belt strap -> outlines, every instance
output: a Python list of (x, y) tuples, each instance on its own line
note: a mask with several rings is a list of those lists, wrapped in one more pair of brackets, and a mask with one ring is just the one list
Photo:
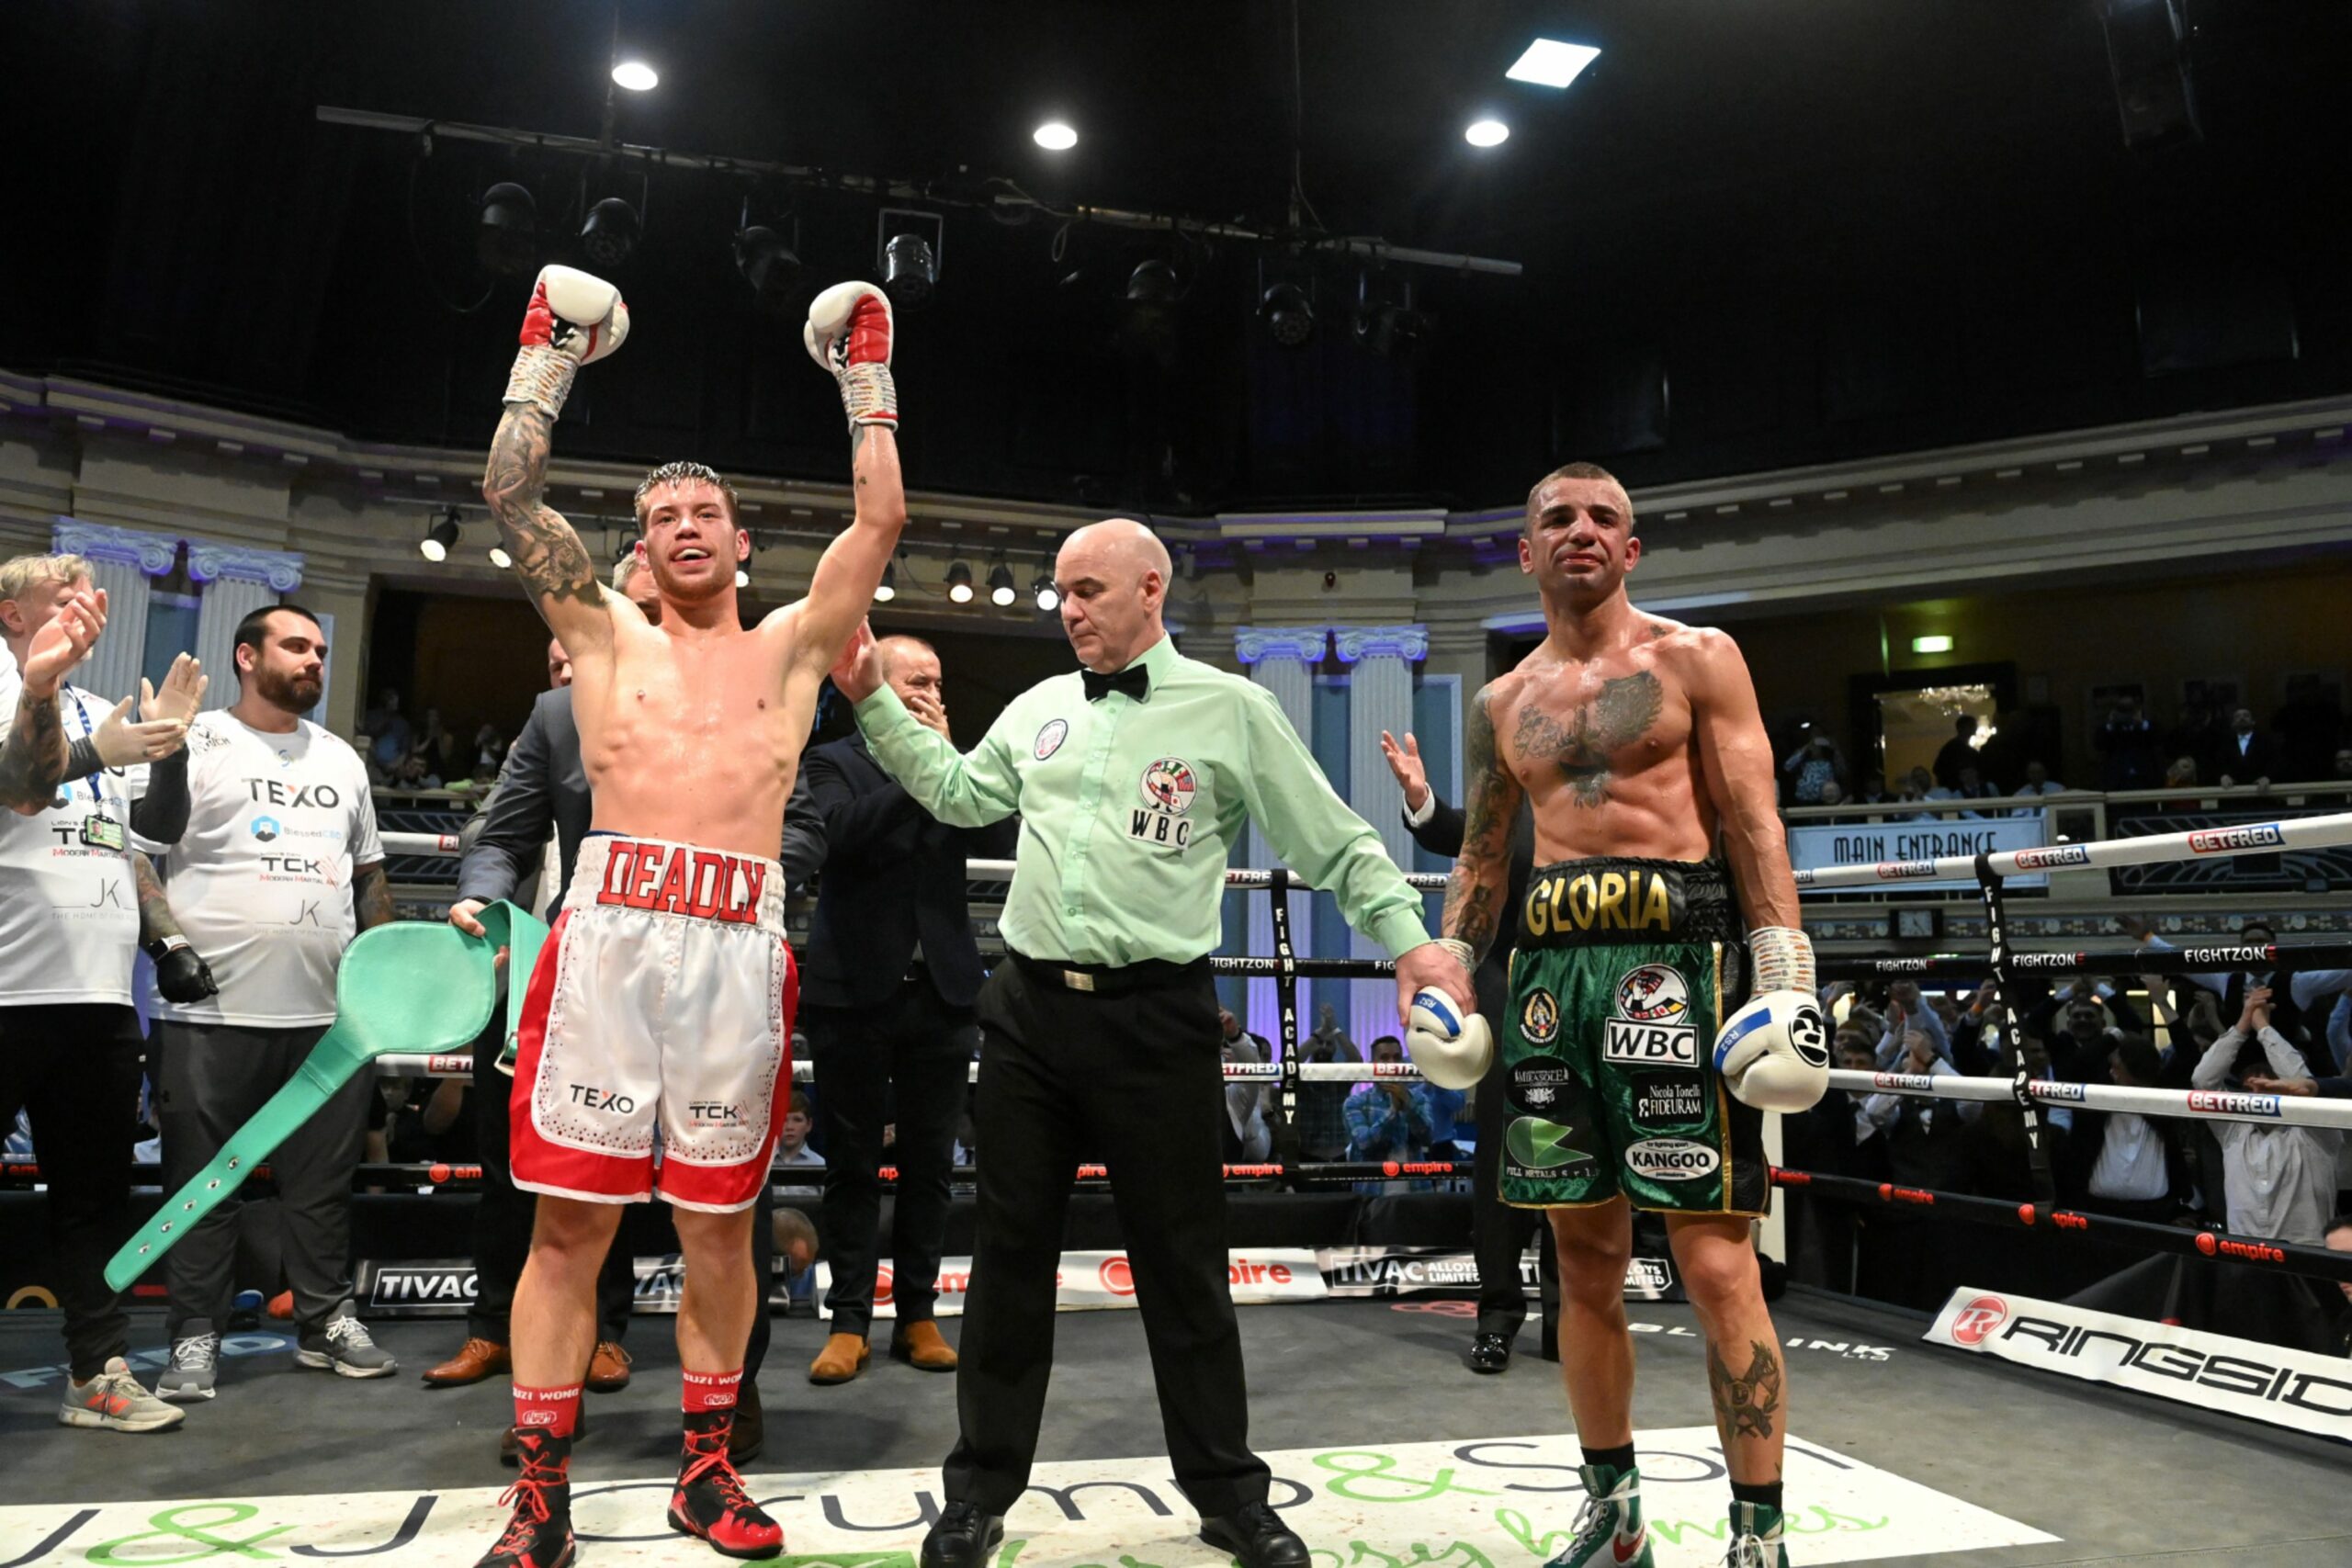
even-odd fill
[(167, 1201), (143, 1229), (126, 1241), (104, 1270), (110, 1290), (125, 1290), (242, 1184), (247, 1176), (378, 1056), (393, 1053), (450, 1053), (479, 1036), (492, 1015), (495, 997), (494, 952), (509, 946), (510, 1039), (529, 979), (526, 951), (535, 958), (548, 928), (510, 903), (499, 902), (480, 912), (487, 936), (473, 937), (442, 922), (399, 921), (363, 931), (345, 952), (337, 976), (337, 1017), (288, 1081), (228, 1138), (215, 1158)]

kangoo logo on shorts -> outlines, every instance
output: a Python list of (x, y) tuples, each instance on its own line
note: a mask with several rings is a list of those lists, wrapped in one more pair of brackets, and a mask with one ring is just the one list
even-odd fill
[(2048, 848), (2021, 850), (2016, 852), (2015, 864), (2018, 870), (2034, 870), (2090, 863), (2088, 846), (2076, 844)]
[(1608, 1062), (1631, 1065), (1697, 1066), (1698, 1055), (1687, 983), (1679, 973), (1668, 965), (1653, 964), (1637, 966), (1622, 976), (1613, 992), (1617, 1015), (1606, 1021), (1603, 1057)]
[(1657, 1181), (1690, 1181), (1712, 1175), (1721, 1168), (1721, 1156), (1714, 1148), (1685, 1139), (1659, 1138), (1636, 1142), (1626, 1148), (1624, 1157), (1628, 1168), (1635, 1174)]
[(1539, 987), (1532, 989), (1522, 1006), (1521, 1022), (1522, 1038), (1532, 1044), (1547, 1045), (1556, 1038), (1560, 1022), (1560, 1013), (1556, 998), (1548, 989)]
[(1973, 1346), (1981, 1343), (2006, 1320), (2008, 1314), (2007, 1304), (2003, 1298), (1989, 1294), (1976, 1297), (1955, 1314), (1950, 1331), (1954, 1340), (1962, 1345)]
[(1035, 760), (1042, 761), (1050, 758), (1059, 748), (1067, 737), (1069, 728), (1067, 719), (1056, 718), (1047, 722), (1037, 733), (1033, 749)]
[(2188, 844), (2192, 852), (2202, 854), (2283, 845), (2283, 831), (2278, 824), (2253, 825), (2192, 831), (2188, 836)]
[(264, 843), (274, 841), (281, 835), (282, 825), (273, 818), (265, 816), (255, 818), (249, 826), (253, 838)]

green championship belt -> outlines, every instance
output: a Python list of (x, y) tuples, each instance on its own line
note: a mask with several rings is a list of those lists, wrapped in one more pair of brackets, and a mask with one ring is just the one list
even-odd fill
[(362, 931), (344, 953), (337, 977), (337, 1018), (287, 1083), (230, 1138), (212, 1162), (167, 1200), (152, 1221), (116, 1253), (104, 1272), (109, 1289), (123, 1291), (240, 1185), (287, 1138), (376, 1058), (389, 1054), (448, 1054), (476, 1039), (492, 1017), (496, 998), (495, 951), (507, 946), (508, 1032), (500, 1065), (510, 1060), (532, 968), (548, 930), (539, 920), (511, 904), (500, 901), (479, 912), (487, 936), (474, 938), (443, 922), (397, 921)]

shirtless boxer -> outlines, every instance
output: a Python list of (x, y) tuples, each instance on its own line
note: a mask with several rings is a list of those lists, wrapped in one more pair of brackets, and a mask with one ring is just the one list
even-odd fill
[[(1584, 1455), (1588, 1498), (1570, 1545), (1549, 1568), (1628, 1568), (1652, 1561), (1639, 1501), (1631, 1419), (1633, 1354), (1623, 1302), (1634, 1207), (1664, 1213), (1674, 1258), (1707, 1341), (1708, 1381), (1733, 1485), (1731, 1563), (1785, 1568), (1780, 1488), (1787, 1414), (1785, 1374), (1749, 1235), (1770, 1190), (1758, 1106), (1799, 1110), (1826, 1086), (1826, 1041), (1777, 807), (1773, 762), (1745, 662), (1729, 637), (1637, 612), (1623, 588), (1642, 552), (1626, 491), (1602, 469), (1576, 463), (1547, 476), (1529, 495), (1521, 570), (1537, 581), (1549, 633), (1540, 647), (1476, 697), (1465, 739), (1468, 795), (1464, 843), (1444, 905), (1444, 932), (1481, 955), (1507, 917), (1521, 922), (1500, 1050), (1507, 1097), (1500, 1183), (1505, 1202), (1548, 1210), (1559, 1254), (1563, 1377)], [(1537, 864), (1520, 910), (1502, 909), (1511, 824), (1524, 797), (1532, 806)], [(1733, 1015), (1745, 909), (1756, 997)]]
[(733, 575), (751, 549), (729, 484), (703, 466), (674, 462), (653, 471), (637, 491), (638, 549), (659, 595), (658, 620), (601, 584), (573, 528), (542, 502), (552, 429), (577, 367), (616, 350), (628, 332), (628, 311), (612, 285), (570, 268), (545, 268), (534, 291), (483, 489), (518, 573), (566, 652), (594, 818), (561, 912), (529, 984), (512, 1093), (511, 1170), (516, 1186), (539, 1193), (531, 1252), (514, 1297), (512, 1349), (521, 1468), (511, 1524), (480, 1568), (560, 1568), (573, 1558), (566, 1469), (582, 1376), (595, 1336), (594, 1281), (626, 1205), (659, 1193), (671, 1205), (687, 1270), (676, 1330), (684, 1382), (684, 1454), (667, 1519), (733, 1558), (777, 1556), (783, 1531), (749, 1499), (726, 1456), (733, 1407), (757, 1301), (749, 1231), (788, 1091), (796, 973), (784, 934), (780, 828), (821, 681), (872, 600), (904, 523), (888, 299), (867, 284), (837, 285), (814, 301), (804, 341), (839, 382), (853, 434), (856, 516), (820, 559), (806, 600), (741, 626)]

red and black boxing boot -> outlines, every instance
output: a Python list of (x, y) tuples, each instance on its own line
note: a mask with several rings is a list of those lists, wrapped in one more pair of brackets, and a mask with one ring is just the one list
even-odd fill
[(684, 1372), (684, 1459), (667, 1517), (672, 1528), (705, 1540), (722, 1555), (743, 1560), (764, 1560), (782, 1554), (784, 1530), (751, 1499), (727, 1454), (741, 1371), (721, 1374)]
[(502, 1504), (514, 1509), (507, 1529), (476, 1568), (567, 1568), (574, 1560), (576, 1546), (569, 1514), (568, 1464), (572, 1438), (540, 1428), (517, 1428), (520, 1476), (501, 1497)]

